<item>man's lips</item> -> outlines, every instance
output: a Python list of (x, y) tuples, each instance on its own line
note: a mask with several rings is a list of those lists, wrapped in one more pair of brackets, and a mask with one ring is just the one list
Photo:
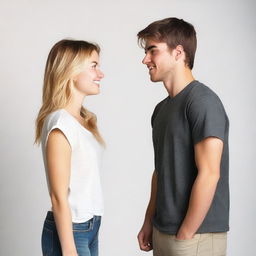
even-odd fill
[(157, 68), (155, 66), (148, 66), (149, 73), (151, 73)]
[(147, 66), (149, 70), (150, 71), (156, 68), (156, 66), (152, 65), (148, 66)]
[(95, 84), (99, 86), (100, 84), (100, 80), (97, 80), (93, 81)]

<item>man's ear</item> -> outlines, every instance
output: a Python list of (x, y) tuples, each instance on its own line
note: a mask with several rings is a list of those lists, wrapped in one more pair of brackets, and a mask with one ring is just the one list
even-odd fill
[(176, 61), (183, 57), (184, 56), (185, 58), (185, 54), (184, 49), (182, 45), (177, 45), (174, 50), (175, 50), (175, 59)]

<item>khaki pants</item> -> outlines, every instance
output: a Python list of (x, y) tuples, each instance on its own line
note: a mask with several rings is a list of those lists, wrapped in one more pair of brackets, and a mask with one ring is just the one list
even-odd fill
[(170, 235), (159, 232), (156, 228), (153, 228), (153, 255), (156, 256), (226, 256), (227, 238), (227, 232), (221, 233), (212, 233), (196, 234), (192, 239), (188, 240), (178, 240), (175, 235)]

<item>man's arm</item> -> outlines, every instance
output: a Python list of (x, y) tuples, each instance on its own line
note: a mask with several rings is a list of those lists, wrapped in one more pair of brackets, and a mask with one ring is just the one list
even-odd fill
[(153, 227), (152, 225), (152, 221), (155, 211), (156, 203), (157, 183), (157, 176), (156, 171), (154, 171), (152, 176), (151, 187), (151, 194), (150, 199), (145, 216), (144, 224), (143, 225), (137, 237), (139, 242), (140, 249), (144, 251), (148, 251), (152, 250), (152, 231)]
[(183, 240), (187, 239), (191, 239), (198, 229), (202, 223), (211, 205), (215, 192), (216, 188), (220, 175), (220, 165), (223, 148), (223, 142), (219, 138), (213, 137), (208, 137), (195, 145), (195, 160), (198, 170), (198, 174), (196, 179), (192, 188), (188, 210), (181, 226), (177, 234), (177, 239)]

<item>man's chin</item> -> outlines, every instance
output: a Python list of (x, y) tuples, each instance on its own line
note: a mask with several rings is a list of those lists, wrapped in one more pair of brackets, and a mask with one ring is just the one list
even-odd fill
[(150, 80), (153, 82), (160, 82), (161, 80), (153, 77), (151, 76), (150, 75)]

